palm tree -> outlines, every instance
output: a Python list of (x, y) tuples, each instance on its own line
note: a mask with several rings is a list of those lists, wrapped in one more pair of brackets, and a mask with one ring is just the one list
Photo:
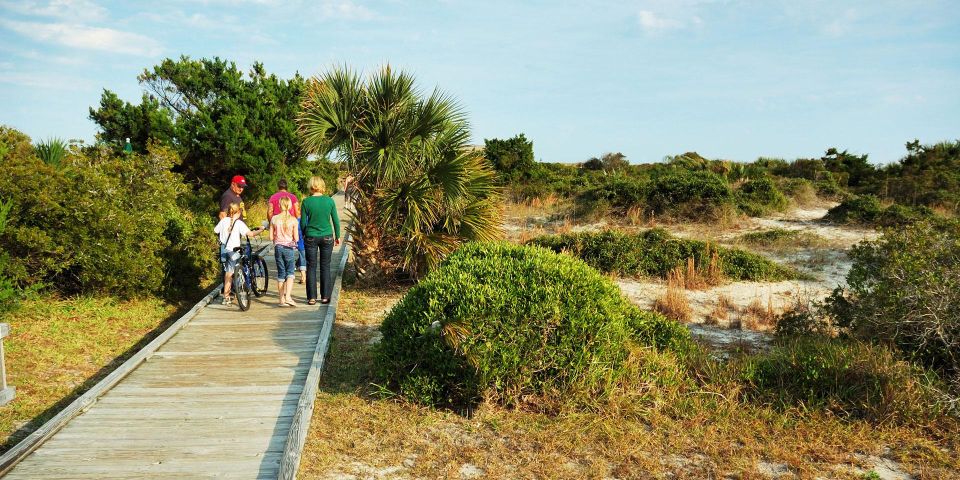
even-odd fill
[(431, 269), (464, 241), (496, 239), (501, 236), (500, 198), (495, 185), (495, 173), (479, 151), (467, 148), (470, 136), (466, 117), (455, 101), (437, 89), (426, 97), (415, 88), (413, 76), (386, 66), (363, 81), (358, 74), (346, 67), (334, 69), (309, 81), (302, 99), (298, 127), (307, 152), (323, 156), (332, 154), (339, 157), (354, 178), (352, 239), (358, 275), (371, 281), (385, 274), (402, 272), (417, 278)]
[(56, 168), (60, 167), (63, 161), (67, 157), (68, 151), (68, 146), (66, 142), (59, 138), (51, 138), (46, 141), (41, 141), (36, 144), (35, 151), (38, 157), (46, 163)]

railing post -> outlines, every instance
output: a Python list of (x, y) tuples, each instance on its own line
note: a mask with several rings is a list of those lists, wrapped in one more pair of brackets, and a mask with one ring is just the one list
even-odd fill
[(0, 405), (4, 405), (10, 402), (15, 396), (15, 387), (7, 385), (5, 362), (5, 354), (3, 346), (3, 340), (9, 333), (9, 324), (4, 323), (0, 323), (0, 383), (2, 383), (2, 389), (0, 389)]

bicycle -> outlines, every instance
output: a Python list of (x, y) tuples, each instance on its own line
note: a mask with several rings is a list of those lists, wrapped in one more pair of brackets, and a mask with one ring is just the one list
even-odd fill
[(250, 293), (259, 298), (266, 293), (269, 281), (269, 273), (265, 259), (253, 250), (249, 237), (247, 236), (245, 245), (233, 249), (241, 254), (231, 280), (232, 284), (232, 290), (241, 311), (247, 311), (250, 307)]

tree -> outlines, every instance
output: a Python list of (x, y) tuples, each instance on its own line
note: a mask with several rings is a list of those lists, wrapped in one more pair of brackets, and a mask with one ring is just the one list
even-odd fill
[(524, 134), (520, 133), (516, 136), (506, 140), (494, 139), (485, 139), (484, 153), (496, 171), (500, 173), (504, 180), (511, 180), (527, 174), (535, 163), (532, 142), (527, 140)]
[(625, 155), (619, 152), (614, 153), (606, 153), (599, 158), (594, 157), (583, 163), (583, 168), (590, 170), (602, 170), (605, 172), (612, 172), (624, 169), (629, 165), (629, 163)]
[(877, 171), (875, 167), (868, 162), (868, 155), (864, 154), (859, 156), (851, 154), (846, 150), (841, 152), (834, 148), (829, 148), (821, 159), (824, 163), (826, 169), (837, 174), (840, 181), (850, 187), (856, 188), (861, 186), (873, 179)]
[(100, 127), (99, 140), (119, 150), (130, 137), (136, 152), (144, 153), (151, 138), (175, 147), (183, 161), (176, 170), (183, 173), (186, 180), (196, 186), (209, 185), (222, 188), (231, 176), (239, 173), (247, 176), (252, 185), (249, 195), (256, 197), (269, 193), (280, 176), (304, 179), (324, 166), (308, 161), (297, 136), (295, 119), (299, 110), (299, 99), (306, 81), (297, 74), (287, 81), (267, 72), (258, 61), (246, 75), (232, 63), (218, 58), (194, 60), (184, 55), (179, 60), (167, 59), (141, 74), (138, 79), (146, 89), (139, 106), (124, 102), (112, 92), (104, 90), (99, 109), (90, 108), (90, 117)]
[(351, 199), (355, 208), (354, 220), (350, 231), (359, 276), (370, 281), (386, 274), (401, 272), (417, 277), (438, 265), (444, 257), (465, 241), (494, 239), (500, 236), (500, 210), (495, 185), (495, 174), (481, 154), (467, 146), (470, 135), (465, 115), (456, 102), (437, 89), (426, 97), (415, 88), (413, 76), (385, 66), (363, 82), (358, 74), (347, 68), (335, 68), (307, 83), (298, 125), (307, 151), (322, 156), (335, 153), (345, 164), (357, 187)]

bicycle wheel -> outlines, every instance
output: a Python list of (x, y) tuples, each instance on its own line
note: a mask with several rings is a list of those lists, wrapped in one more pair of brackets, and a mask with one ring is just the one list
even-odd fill
[(233, 277), (233, 291), (238, 305), (241, 311), (247, 311), (250, 307), (250, 291), (249, 286), (242, 268), (238, 268)]
[(269, 280), (269, 273), (265, 259), (258, 255), (254, 255), (251, 267), (252, 275), (252, 283), (253, 293), (258, 297), (264, 295), (267, 291)]

